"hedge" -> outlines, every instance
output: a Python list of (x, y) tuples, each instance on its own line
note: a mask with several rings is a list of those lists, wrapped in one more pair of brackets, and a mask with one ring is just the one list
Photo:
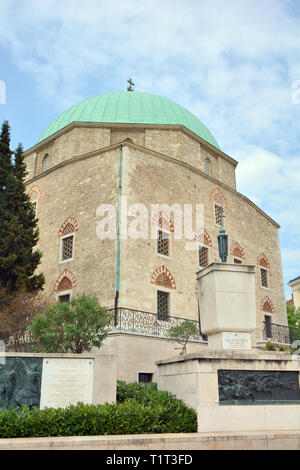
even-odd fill
[(118, 400), (117, 404), (89, 405), (81, 403), (58, 409), (50, 408), (42, 410), (36, 408), (30, 409), (25, 406), (8, 410), (0, 410), (0, 438), (26, 437), (77, 436), (131, 434), (197, 432), (197, 421), (196, 412), (185, 405), (183, 401), (175, 398), (167, 392), (157, 391), (155, 385), (145, 386), (138, 384), (126, 384), (118, 382)]

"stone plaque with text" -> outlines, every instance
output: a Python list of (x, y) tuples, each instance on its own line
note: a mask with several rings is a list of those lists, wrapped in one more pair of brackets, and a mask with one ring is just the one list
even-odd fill
[(92, 404), (93, 400), (94, 366), (94, 359), (52, 358), (44, 358), (43, 363), (43, 369), (41, 389), (41, 395), (40, 408), (64, 408), (71, 404), (75, 404), (81, 402), (88, 404)]
[(235, 332), (222, 332), (222, 348), (225, 349), (251, 349), (251, 334), (249, 333)]

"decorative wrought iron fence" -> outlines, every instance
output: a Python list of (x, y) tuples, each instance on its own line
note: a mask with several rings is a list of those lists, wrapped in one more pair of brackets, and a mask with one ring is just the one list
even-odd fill
[(194, 336), (191, 338), (198, 341), (201, 340), (207, 341), (207, 337), (201, 333), (199, 321), (189, 320), (183, 318), (168, 316), (160, 316), (157, 314), (128, 308), (118, 307), (117, 309), (111, 308), (107, 310), (114, 315), (115, 322), (112, 330), (115, 331), (123, 331), (167, 337), (169, 330), (173, 327), (178, 326), (184, 322), (188, 321), (196, 325), (199, 332), (198, 336)]
[(263, 322), (264, 326), (263, 331), (263, 338), (266, 340), (271, 340), (275, 342), (288, 344), (292, 344), (296, 340), (300, 340), (300, 330), (296, 328), (292, 328), (288, 326), (267, 322)]

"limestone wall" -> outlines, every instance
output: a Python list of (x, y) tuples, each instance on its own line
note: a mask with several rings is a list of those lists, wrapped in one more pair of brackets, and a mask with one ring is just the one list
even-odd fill
[[(84, 292), (93, 295), (97, 295), (103, 305), (112, 306), (115, 293), (115, 240), (101, 240), (97, 237), (96, 230), (98, 219), (96, 211), (100, 203), (117, 205), (118, 183), (118, 167), (119, 155), (118, 151), (111, 151), (94, 157), (77, 161), (42, 176), (33, 183), (28, 185), (28, 192), (32, 188), (38, 186), (41, 192), (38, 202), (38, 215), (40, 231), (40, 240), (37, 247), (43, 252), (42, 262), (39, 268), (46, 276), (46, 281), (45, 295), (55, 296), (54, 289), (55, 283), (61, 274), (66, 270), (72, 273), (75, 279), (74, 293)], [(60, 242), (59, 231), (62, 225), (69, 216), (78, 223), (78, 229), (75, 233), (74, 256), (72, 261), (60, 262)]]
[[(192, 204), (195, 209), (195, 204), (204, 204), (205, 218), (205, 227), (211, 239), (209, 250), (209, 262), (219, 262), (217, 239), (219, 228), (214, 221), (214, 202), (212, 198), (212, 191), (219, 190), (223, 194), (226, 205), (226, 228), (229, 235), (229, 250), (237, 243), (242, 248), (245, 264), (257, 265), (256, 273), (257, 317), (258, 327), (261, 331), (264, 314), (261, 308), (261, 301), (267, 295), (275, 307), (271, 317), (274, 323), (286, 324), (285, 304), (280, 251), (277, 228), (247, 200), (229, 188), (219, 187), (212, 181), (171, 161), (167, 161), (133, 149), (128, 149), (126, 160), (124, 160), (124, 181), (128, 181), (128, 187), (125, 193), (128, 197), (128, 204), (143, 202), (147, 207), (150, 215), (152, 203), (181, 204)], [(184, 248), (187, 239), (171, 241), (171, 257), (164, 257), (156, 253), (156, 240), (122, 240), (121, 252), (123, 271), (121, 291), (122, 303), (133, 308), (138, 297), (141, 310), (156, 311), (156, 288), (151, 282), (151, 276), (156, 269), (163, 265), (169, 270), (176, 282), (176, 288), (171, 291), (171, 307), (172, 315), (194, 319), (198, 317), (197, 298), (195, 294), (196, 280), (196, 273), (199, 269), (197, 251), (189, 251)], [(257, 261), (260, 254), (265, 254), (270, 264), (270, 289), (260, 287), (260, 277)], [(230, 254), (227, 262), (233, 263), (234, 255)], [(149, 216), (149, 229), (152, 224)], [(259, 330), (258, 337), (262, 334)]]
[[(120, 333), (116, 332), (111, 334), (107, 337), (100, 350), (96, 348), (93, 353), (106, 356), (115, 355), (117, 360), (117, 379), (125, 381), (128, 383), (138, 382), (138, 373), (144, 373), (153, 374), (152, 381), (157, 382), (157, 370), (156, 361), (176, 356), (179, 356), (181, 349), (180, 344), (174, 342), (170, 339), (146, 335)], [(191, 341), (187, 345), (187, 353), (194, 353), (208, 349), (205, 342)]]

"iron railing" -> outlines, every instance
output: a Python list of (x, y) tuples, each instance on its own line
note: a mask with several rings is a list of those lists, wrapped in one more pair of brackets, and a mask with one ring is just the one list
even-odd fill
[(275, 342), (288, 344), (292, 344), (295, 340), (300, 339), (300, 330), (296, 328), (292, 328), (288, 326), (267, 322), (264, 321), (263, 324), (264, 325), (263, 330), (263, 336), (264, 340), (271, 340)]
[(168, 337), (168, 333), (171, 328), (179, 325), (186, 321), (193, 323), (197, 328), (199, 334), (190, 338), (198, 341), (202, 340), (206, 341), (207, 337), (201, 333), (199, 321), (189, 320), (183, 318), (168, 316), (161, 316), (155, 313), (142, 311), (129, 308), (118, 307), (117, 309), (113, 308), (108, 309), (114, 316), (114, 325), (111, 331), (119, 331), (130, 332), (153, 335), (155, 336)]

